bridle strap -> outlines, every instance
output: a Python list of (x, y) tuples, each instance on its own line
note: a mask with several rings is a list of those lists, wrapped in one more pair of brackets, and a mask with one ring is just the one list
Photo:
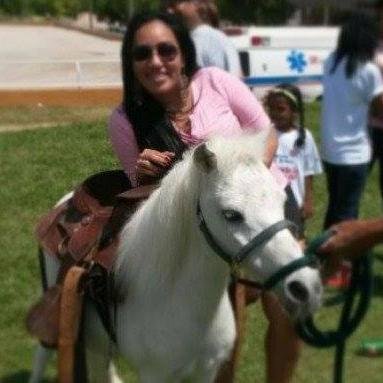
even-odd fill
[(268, 241), (277, 233), (285, 229), (290, 229), (295, 227), (294, 223), (286, 219), (278, 221), (267, 228), (253, 238), (236, 254), (232, 255), (222, 248), (213, 236), (208, 227), (202, 213), (200, 205), (198, 202), (197, 209), (197, 214), (199, 221), (199, 227), (205, 238), (205, 239), (214, 252), (232, 267), (242, 263), (250, 254), (253, 251), (257, 248), (264, 245)]
[(318, 263), (318, 259), (316, 255), (311, 253), (307, 253), (302, 257), (293, 261), (283, 267), (272, 275), (262, 284), (258, 282), (245, 279), (241, 278), (236, 278), (236, 281), (247, 286), (253, 287), (265, 290), (270, 290), (286, 277), (301, 268), (308, 266), (314, 267)]
[[(230, 254), (221, 247), (215, 239), (207, 226), (201, 210), (200, 204), (198, 202), (197, 209), (197, 214), (199, 221), (199, 227), (211, 249), (235, 270), (254, 250), (262, 246), (281, 230), (295, 228), (295, 224), (289, 220), (283, 219), (271, 225), (253, 238), (236, 254)], [(255, 281), (248, 281), (243, 279), (239, 279), (240, 283), (249, 284), (265, 290), (271, 289), (287, 276), (299, 269), (308, 266), (314, 266), (317, 262), (317, 258), (314, 252), (307, 251), (304, 256), (291, 262), (272, 275), (262, 284)]]
[(267, 290), (271, 289), (282, 280), (289, 275), (303, 267), (310, 266), (315, 266), (317, 263), (317, 259), (315, 255), (313, 256), (309, 253), (302, 256), (302, 257), (291, 262), (276, 272), (271, 276), (266, 281), (263, 285), (263, 289)]
[(235, 263), (238, 264), (242, 263), (250, 254), (255, 248), (262, 246), (272, 238), (276, 234), (280, 231), (287, 229), (291, 229), (295, 228), (295, 224), (289, 220), (283, 219), (273, 224), (261, 232), (257, 235), (251, 240), (235, 255), (234, 260)]
[(206, 241), (212, 250), (221, 258), (227, 263), (231, 266), (233, 265), (233, 259), (232, 255), (225, 251), (217, 242), (214, 238), (207, 226), (200, 207), (200, 205), (198, 202), (197, 209), (197, 215), (199, 222), (198, 224), (200, 229), (203, 234)]

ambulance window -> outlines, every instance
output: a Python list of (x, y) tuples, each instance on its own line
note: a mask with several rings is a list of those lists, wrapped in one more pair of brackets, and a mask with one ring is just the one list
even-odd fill
[(249, 55), (248, 51), (239, 51), (239, 55), (241, 68), (243, 73), (244, 77), (248, 77), (250, 74)]

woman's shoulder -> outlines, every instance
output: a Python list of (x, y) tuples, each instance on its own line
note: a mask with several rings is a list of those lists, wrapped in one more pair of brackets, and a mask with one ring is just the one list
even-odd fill
[(111, 117), (117, 118), (118, 117), (122, 118), (123, 117), (127, 118), (126, 117), (125, 112), (124, 112), (122, 104), (120, 104), (112, 110)]
[(240, 91), (244, 85), (240, 79), (234, 75), (229, 73), (226, 71), (217, 67), (206, 67), (199, 69), (192, 81), (196, 85), (198, 89), (205, 91), (211, 89), (213, 89), (219, 93), (226, 96), (229, 94)]
[(199, 81), (204, 81), (229, 80), (229, 82), (232, 78), (236, 78), (235, 76), (220, 68), (211, 66), (212, 67), (204, 67), (199, 69), (194, 76), (194, 80)]

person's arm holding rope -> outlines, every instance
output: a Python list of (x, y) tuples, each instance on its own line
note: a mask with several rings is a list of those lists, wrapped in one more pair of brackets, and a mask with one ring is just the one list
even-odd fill
[(330, 229), (334, 234), (319, 248), (318, 252), (321, 254), (327, 255), (326, 262), (326, 271), (330, 272), (336, 268), (344, 258), (354, 260), (363, 255), (371, 248), (376, 245), (383, 242), (383, 221), (382, 217), (377, 219), (344, 221), (334, 226)]

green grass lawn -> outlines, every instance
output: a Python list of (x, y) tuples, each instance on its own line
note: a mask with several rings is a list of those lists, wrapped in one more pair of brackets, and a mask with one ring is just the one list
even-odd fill
[[(0, 297), (1, 306), (0, 317), (0, 383), (26, 382), (31, 365), (35, 341), (29, 337), (24, 328), (24, 318), (28, 307), (40, 295), (40, 283), (33, 228), (38, 217), (52, 206), (56, 200), (86, 177), (95, 172), (118, 167), (106, 137), (107, 110), (97, 111), (74, 109), (48, 109), (43, 111), (22, 108), (14, 110), (0, 109), (0, 126), (10, 124), (21, 126), (48, 121), (57, 126), (49, 129), (21, 130), (0, 133), (0, 172), (2, 185), (0, 189), (0, 226), (1, 260)], [(377, 383), (383, 382), (383, 357), (371, 358), (357, 356), (355, 352), (361, 339), (368, 337), (383, 337), (383, 276), (383, 252), (379, 248), (375, 250), (375, 287), (372, 305), (365, 321), (348, 343), (346, 359), (346, 383), (370, 382)], [(250, 309), (246, 342), (244, 346), (238, 378), (238, 383), (264, 382), (263, 367), (264, 363), (263, 340), (266, 324), (260, 305), (256, 304)], [(305, 346), (294, 382), (331, 382), (333, 350), (318, 350)], [(377, 185), (377, 175), (375, 171), (371, 175), (363, 201), (361, 216), (366, 217), (381, 216), (381, 203)], [(312, 236), (320, 232), (326, 201), (325, 179), (320, 175), (315, 182), (316, 215), (308, 224), (308, 235)], [(334, 324), (338, 311), (337, 307), (323, 308), (316, 318), (325, 328)], [(307, 124), (318, 139), (318, 104), (308, 106)], [(126, 381), (137, 382), (135, 374), (121, 361), (122, 368)], [(48, 377), (53, 381), (55, 364), (51, 362)]]

